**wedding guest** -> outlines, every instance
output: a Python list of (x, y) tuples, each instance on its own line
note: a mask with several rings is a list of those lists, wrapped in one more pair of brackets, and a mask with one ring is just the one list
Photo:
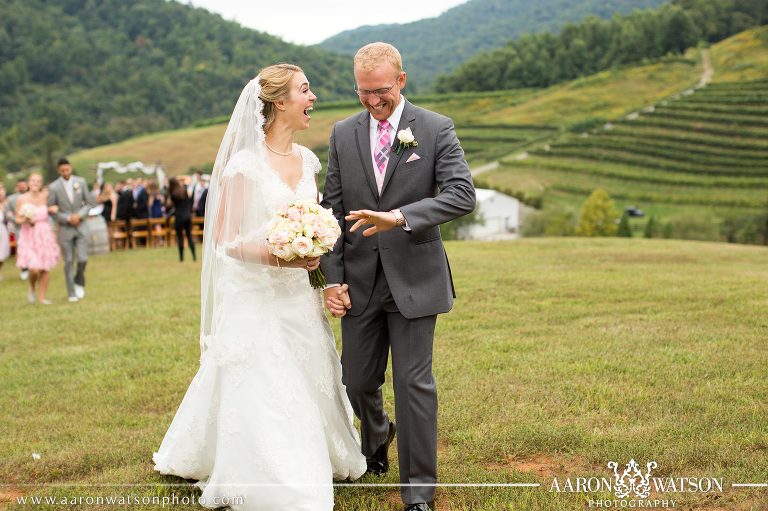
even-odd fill
[[(15, 192), (9, 196), (4, 210), (5, 218), (10, 231), (18, 245), (19, 233), (18, 225), (16, 223), (16, 215), (15, 211), (17, 201), (20, 196), (28, 191), (28, 186), (25, 179), (22, 178), (17, 181)], [(27, 280), (29, 273), (27, 268), (20, 268), (20, 276), (21, 280)]]
[[(88, 259), (88, 248), (89, 230), (86, 220), (88, 214), (97, 202), (90, 192), (84, 179), (73, 175), (72, 166), (66, 158), (62, 158), (58, 161), (57, 168), (60, 177), (50, 184), (48, 199), (49, 206), (58, 206), (56, 217), (58, 225), (58, 239), (64, 254), (65, 263), (64, 268), (65, 281), (70, 302), (76, 302), (85, 298), (85, 270)], [(76, 270), (73, 276), (73, 266), (76, 262)]]
[(207, 198), (208, 189), (200, 171), (195, 171), (193, 178), (193, 182), (189, 189), (189, 194), (192, 198), (192, 210), (195, 216), (205, 217), (205, 206)]
[(18, 240), (16, 265), (20, 268), (29, 268), (29, 280), (28, 301), (31, 305), (36, 302), (47, 305), (51, 303), (46, 297), (50, 269), (57, 264), (60, 258), (59, 248), (49, 218), (49, 213), (54, 214), (58, 212), (58, 207), (54, 205), (48, 206), (48, 191), (42, 188), (43, 183), (41, 174), (34, 173), (29, 178), (29, 191), (19, 197), (16, 206), (16, 222), (19, 226), (20, 236)]
[(101, 191), (98, 195), (97, 200), (103, 207), (101, 214), (107, 223), (116, 220), (118, 196), (111, 183), (105, 183), (102, 187)]
[(133, 203), (133, 213), (131, 218), (139, 219), (141, 220), (149, 218), (149, 211), (148, 194), (144, 185), (143, 178), (139, 177), (134, 182), (134, 186), (132, 191)]
[[(10, 256), (10, 239), (9, 232), (6, 226), (5, 215), (0, 220), (0, 271), (1, 271), (5, 260)], [(2, 186), (0, 186), (0, 211), (5, 211), (7, 204), (6, 189)], [(4, 278), (0, 272), (0, 274), (0, 281)]]
[(188, 244), (193, 260), (196, 260), (195, 244), (191, 233), (192, 221), (192, 199), (188, 193), (187, 188), (177, 177), (171, 177), (169, 181), (169, 204), (173, 204), (175, 220), (175, 228), (178, 246), (179, 259), (182, 263), (184, 259), (184, 234), (186, 234)]
[(157, 182), (153, 180), (149, 180), (147, 183), (147, 191), (149, 199), (149, 218), (163, 218), (165, 215), (165, 199), (160, 190)]
[(119, 181), (117, 191), (118, 195), (116, 217), (116, 219), (122, 220), (129, 222), (132, 216), (133, 206), (132, 181), (131, 179)]

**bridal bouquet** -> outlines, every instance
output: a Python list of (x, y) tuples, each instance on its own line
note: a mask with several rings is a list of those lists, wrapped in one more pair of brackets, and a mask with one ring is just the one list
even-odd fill
[(21, 216), (25, 217), (30, 221), (34, 221), (36, 214), (36, 209), (34, 205), (28, 203), (23, 205), (20, 211)]
[[(320, 207), (316, 202), (310, 200), (302, 201), (297, 200), (279, 208), (274, 218), (270, 221), (267, 231), (267, 246), (270, 253), (283, 260), (288, 261), (303, 257), (312, 258), (321, 256), (331, 251), (341, 233), (339, 225), (331, 210)], [(321, 288), (327, 284), (322, 270), (319, 268), (309, 272), (310, 283), (315, 288)]]

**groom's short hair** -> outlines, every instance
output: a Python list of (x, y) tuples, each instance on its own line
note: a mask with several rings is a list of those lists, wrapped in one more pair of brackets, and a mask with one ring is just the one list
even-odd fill
[(354, 68), (359, 68), (365, 71), (371, 71), (377, 67), (383, 62), (389, 62), (395, 69), (398, 74), (402, 71), (402, 58), (400, 52), (393, 45), (382, 42), (375, 42), (364, 46), (357, 52), (354, 58)]

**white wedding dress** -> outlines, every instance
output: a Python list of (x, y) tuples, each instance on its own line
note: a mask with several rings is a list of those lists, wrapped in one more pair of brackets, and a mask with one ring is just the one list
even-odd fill
[[(200, 366), (154, 458), (156, 471), (198, 481), (205, 507), (215, 507), (228, 500), (232, 510), (332, 511), (333, 507), (333, 480), (358, 479), (367, 468), (341, 377), (341, 368), (332, 331), (324, 314), (321, 292), (310, 287), (306, 270), (271, 267), (228, 256), (220, 247), (214, 255), (219, 266), (212, 291), (218, 299), (210, 317), (214, 333), (204, 340)], [(321, 166), (313, 152), (299, 145), (303, 160), (302, 177), (294, 191), (254, 154), (242, 150), (231, 157), (227, 169), (262, 169), (247, 176), (260, 192), (260, 201), (249, 199), (245, 207), (261, 209), (253, 216), (261, 221), (273, 216), (277, 208), (294, 199), (316, 200), (315, 174)], [(264, 225), (251, 227), (251, 236), (264, 238)], [(242, 497), (242, 505), (233, 504), (235, 498)]]

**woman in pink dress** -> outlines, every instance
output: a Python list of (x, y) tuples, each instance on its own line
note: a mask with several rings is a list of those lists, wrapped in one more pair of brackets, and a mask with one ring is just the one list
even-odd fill
[(59, 247), (49, 220), (49, 212), (54, 214), (57, 206), (47, 207), (47, 190), (42, 188), (43, 181), (41, 174), (32, 174), (28, 179), (29, 191), (19, 197), (16, 206), (16, 221), (20, 227), (17, 248), (16, 266), (20, 268), (28, 268), (30, 288), (28, 292), (28, 300), (32, 305), (36, 302), (47, 305), (51, 303), (46, 297), (50, 269), (58, 263), (60, 256)]

